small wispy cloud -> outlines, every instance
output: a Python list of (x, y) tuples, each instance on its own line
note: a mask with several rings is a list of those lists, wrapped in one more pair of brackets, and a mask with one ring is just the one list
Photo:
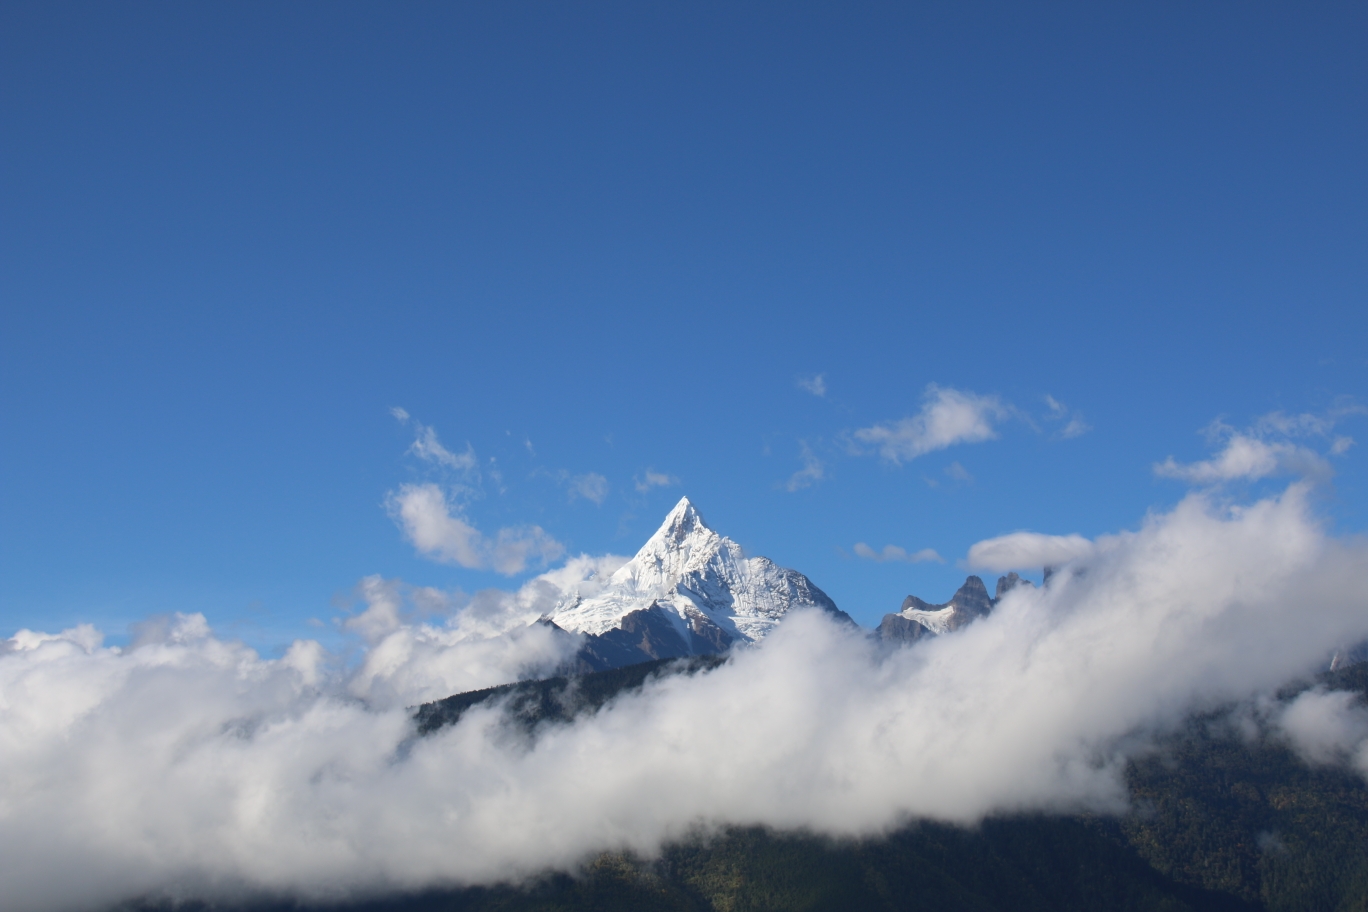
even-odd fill
[(1080, 416), (1073, 416), (1060, 432), (1060, 437), (1067, 439), (1077, 437), (1091, 430), (1091, 426), (1086, 423)]
[(458, 453), (452, 452), (442, 445), (434, 429), (429, 426), (417, 424), (417, 437), (408, 451), (422, 459), (451, 469), (467, 472), (477, 468), (477, 458), (472, 446), (468, 443), (465, 451)]
[(1076, 438), (1092, 429), (1079, 412), (1068, 407), (1054, 397), (1048, 394), (1043, 397), (1049, 411), (1046, 417), (1046, 421), (1057, 422), (1063, 422), (1063, 426), (1058, 432), (1057, 436), (1064, 439)]
[[(440, 441), (434, 428), (413, 420), (416, 433), (415, 439), (407, 451), (425, 461), (448, 468), (468, 473), (477, 468), (477, 458), (472, 446), (468, 442), (465, 451), (458, 453), (447, 449)], [(395, 406), (389, 409), (391, 414), (400, 424), (408, 425), (413, 417), (403, 407)]]
[(930, 384), (924, 394), (922, 407), (916, 415), (899, 420), (856, 430), (853, 434), (858, 441), (875, 446), (882, 458), (898, 464), (956, 444), (981, 442), (996, 438), (994, 423), (1008, 416), (1010, 410), (995, 396), (978, 394)]
[(827, 392), (827, 387), (824, 373), (819, 373), (810, 377), (799, 377), (796, 381), (798, 388), (802, 389), (818, 397), (825, 397)]
[(1329, 438), (1338, 423), (1348, 417), (1368, 414), (1368, 408), (1351, 402), (1341, 402), (1323, 414), (1304, 413), (1289, 415), (1281, 411), (1274, 411), (1259, 417), (1252, 428), (1253, 432), (1260, 435), (1279, 434), (1290, 438), (1303, 437), (1314, 437)]
[(853, 547), (854, 553), (859, 557), (877, 562), (902, 562), (915, 564), (928, 562), (945, 563), (944, 559), (934, 549), (926, 548), (911, 553), (899, 546), (889, 544), (884, 546), (881, 550), (876, 550), (863, 542), (858, 542)]
[(680, 480), (672, 475), (647, 468), (644, 472), (634, 478), (635, 489), (640, 493), (645, 493), (656, 487), (668, 487), (678, 485)]
[(786, 491), (793, 492), (810, 487), (825, 477), (825, 463), (815, 455), (806, 441), (800, 441), (800, 458), (803, 464), (801, 468), (792, 474), (784, 485)]
[(967, 484), (974, 482), (974, 477), (959, 461), (954, 461), (943, 470), (945, 475), (955, 481)]
[(608, 480), (602, 475), (591, 472), (585, 474), (570, 476), (567, 480), (567, 485), (572, 502), (577, 497), (586, 499), (596, 504), (601, 505), (607, 497), (609, 490)]

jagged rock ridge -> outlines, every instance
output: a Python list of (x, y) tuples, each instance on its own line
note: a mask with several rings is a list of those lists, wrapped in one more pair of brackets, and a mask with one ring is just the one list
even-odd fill
[(747, 558), (738, 544), (709, 528), (687, 496), (667, 516), (663, 524), (634, 557), (615, 572), (601, 589), (588, 597), (574, 591), (542, 620), (570, 632), (587, 635), (579, 660), (585, 670), (620, 667), (634, 662), (723, 652), (735, 643), (759, 642), (791, 609), (807, 607), (820, 609), (853, 624), (852, 620), (803, 574), (780, 567), (765, 557)]
[(997, 580), (994, 597), (990, 597), (981, 577), (971, 575), (948, 602), (941, 604), (930, 604), (915, 596), (909, 595), (903, 602), (899, 613), (885, 615), (878, 628), (878, 636), (885, 641), (908, 642), (927, 636), (952, 632), (980, 617), (986, 616), (1007, 592), (1019, 585), (1033, 585), (1013, 572)]

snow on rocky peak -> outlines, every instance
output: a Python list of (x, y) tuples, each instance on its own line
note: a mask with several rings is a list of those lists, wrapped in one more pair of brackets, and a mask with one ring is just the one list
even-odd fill
[(588, 596), (572, 591), (547, 617), (564, 630), (597, 636), (622, 627), (624, 618), (636, 612), (656, 609), (686, 641), (695, 642), (700, 635), (714, 641), (758, 641), (791, 609), (812, 606), (846, 617), (822, 591), (800, 573), (779, 567), (765, 557), (747, 558), (738, 544), (711, 529), (686, 496), (668, 513), (663, 524), (632, 559), (615, 571), (600, 590)]

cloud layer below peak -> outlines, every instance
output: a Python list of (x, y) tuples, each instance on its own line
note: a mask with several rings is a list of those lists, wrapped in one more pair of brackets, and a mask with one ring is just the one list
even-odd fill
[[(1186, 714), (1267, 693), (1321, 665), (1338, 645), (1368, 637), (1361, 593), (1368, 544), (1328, 537), (1308, 506), (1308, 488), (1298, 483), (1280, 495), (1233, 509), (1197, 493), (1133, 530), (1096, 541), (1042, 587), (1012, 589), (991, 615), (951, 634), (889, 652), (819, 615), (792, 615), (766, 641), (705, 676), (660, 679), (573, 724), (546, 728), (533, 739), (505, 726), (496, 706), (473, 710), (457, 725), (416, 741), (406, 706), (442, 693), (543, 672), (563, 654), (529, 622), (570, 590), (592, 591), (622, 560), (580, 558), (512, 593), (468, 599), (442, 624), (406, 621), (402, 590), (376, 577), (362, 583), (367, 606), (352, 626), (367, 639), (360, 665), (348, 666), (306, 641), (274, 660), (215, 637), (199, 615), (153, 626), (134, 648), (106, 648), (90, 627), (48, 635), (24, 630), (0, 646), (0, 874), (10, 906), (34, 911), (100, 909), (130, 897), (234, 899), (255, 892), (318, 900), (518, 877), (552, 867), (570, 868), (599, 850), (632, 849), (647, 854), (697, 825), (760, 824), (840, 835), (878, 834), (916, 817), (968, 822), (999, 811), (1121, 810), (1126, 757)], [(1366, 728), (1352, 706), (1310, 698), (1276, 724), (1319, 762), (1362, 755)], [(1039, 561), (1048, 539), (1021, 539)], [(415, 590), (410, 600), (440, 600), (438, 594)]]

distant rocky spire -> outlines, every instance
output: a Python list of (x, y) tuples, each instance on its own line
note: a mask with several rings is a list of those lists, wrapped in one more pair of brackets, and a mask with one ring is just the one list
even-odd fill
[(878, 634), (883, 640), (908, 641), (918, 639), (925, 635), (951, 632), (989, 614), (1004, 595), (1019, 586), (1032, 584), (1013, 572), (997, 580), (994, 597), (990, 598), (986, 586), (980, 577), (971, 575), (948, 602), (940, 604), (931, 604), (915, 596), (908, 595), (897, 614), (886, 615), (878, 629)]
[(1020, 585), (1030, 585), (1014, 571), (998, 579), (995, 590), (994, 601), (1000, 600), (1005, 594)]

